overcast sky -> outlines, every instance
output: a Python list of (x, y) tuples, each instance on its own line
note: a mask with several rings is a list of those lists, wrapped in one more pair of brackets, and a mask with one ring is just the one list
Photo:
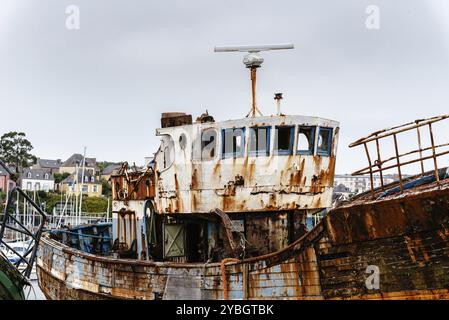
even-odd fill
[[(242, 65), (242, 53), (213, 53), (213, 47), (219, 45), (293, 42), (296, 49), (263, 53), (265, 62), (258, 76), (258, 100), (261, 111), (267, 115), (275, 113), (274, 92), (284, 92), (283, 113), (318, 116), (340, 121), (341, 126), (337, 165), (337, 173), (349, 172), (366, 164), (362, 150), (347, 149), (350, 142), (372, 131), (420, 118), (449, 113), (449, 0), (380, 0), (240, 1), (192, 1), (32, 0), (0, 0), (0, 134), (13, 130), (25, 132), (35, 147), (35, 154), (40, 157), (65, 159), (75, 152), (81, 153), (86, 145), (88, 155), (99, 160), (143, 162), (143, 158), (156, 152), (159, 140), (154, 134), (160, 123), (160, 112), (177, 111), (192, 113), (195, 118), (207, 108), (216, 120), (244, 118), (250, 107), (250, 89), (248, 72)], [(377, 5), (380, 10), (380, 30), (370, 30), (365, 27), (367, 5)], [(80, 10), (80, 30), (66, 29), (66, 6), (76, 4)]]

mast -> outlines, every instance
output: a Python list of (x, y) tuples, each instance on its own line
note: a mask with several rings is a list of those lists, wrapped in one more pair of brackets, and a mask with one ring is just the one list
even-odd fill
[(72, 220), (72, 225), (76, 225), (77, 221), (78, 211), (78, 192), (79, 188), (78, 178), (79, 170), (79, 166), (80, 165), (76, 164), (75, 174), (76, 180), (75, 180), (76, 182), (74, 186), (75, 203), (74, 212), (72, 212), (72, 217), (71, 222)]
[(215, 47), (213, 52), (249, 52), (245, 56), (243, 60), (244, 65), (250, 70), (251, 87), (252, 95), (252, 100), (251, 109), (247, 116), (256, 117), (256, 113), (262, 114), (257, 106), (256, 99), (256, 91), (257, 69), (261, 66), (264, 61), (259, 52), (262, 51), (276, 50), (287, 49), (293, 49), (295, 45), (291, 44), (275, 44), (273, 45), (253, 45), (235, 46)]
[(78, 215), (78, 224), (82, 223), (81, 222), (82, 207), (83, 189), (84, 183), (85, 165), (86, 147), (84, 147), (84, 151), (82, 165), (81, 185), (80, 192), (79, 210)]

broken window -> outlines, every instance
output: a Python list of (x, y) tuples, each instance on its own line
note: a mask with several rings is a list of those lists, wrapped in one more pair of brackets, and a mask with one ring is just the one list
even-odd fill
[(317, 149), (317, 154), (323, 156), (329, 156), (331, 155), (332, 145), (332, 128), (328, 128), (320, 127), (319, 130), (318, 140)]
[(250, 128), (249, 145), (249, 155), (254, 156), (269, 156), (270, 134), (270, 127), (254, 127)]
[(292, 126), (276, 126), (275, 133), (275, 149), (274, 147), (275, 154), (284, 155), (288, 155), (292, 154), (293, 148), (294, 127)]
[(245, 128), (234, 128), (230, 129), (222, 129), (223, 135), (223, 158), (234, 157), (244, 157), (245, 137)]
[(298, 132), (297, 154), (309, 155), (313, 155), (314, 151), (315, 135), (315, 127), (305, 126), (300, 126)]
[(211, 160), (215, 158), (217, 145), (217, 133), (215, 129), (206, 129), (202, 132), (201, 139), (201, 160)]

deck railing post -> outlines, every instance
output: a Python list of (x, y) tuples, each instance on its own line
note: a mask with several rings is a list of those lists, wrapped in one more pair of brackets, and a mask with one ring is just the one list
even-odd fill
[(248, 300), (249, 298), (249, 273), (248, 264), (246, 263), (244, 263), (242, 267), (243, 277), (243, 300)]
[(399, 183), (401, 191), (402, 193), (403, 191), (403, 184), (401, 170), (401, 166), (399, 158), (399, 155), (398, 146), (396, 133), (394, 134), (393, 134), (395, 150), (396, 157), (397, 163), (398, 172), (399, 178)]
[(381, 186), (382, 190), (384, 190), (383, 173), (381, 166), (382, 166), (382, 162), (381, 158), (380, 153), (379, 139), (376, 139), (377, 157), (377, 165), (380, 171), (379, 170)]
[(419, 150), (420, 160), (422, 176), (424, 176), (425, 171), (424, 168), (424, 163), (422, 157), (422, 146), (421, 142), (420, 127), (418, 126), (416, 127), (417, 131), (417, 134)]
[(432, 156), (434, 163), (435, 177), (438, 184), (439, 182), (439, 177), (438, 170), (437, 159), (435, 150), (435, 146), (431, 123), (429, 123), (428, 126), (429, 126), (429, 130), (431, 142), (432, 152)]
[(373, 197), (374, 195), (374, 187), (373, 174), (372, 163), (370, 157), (369, 151), (366, 143), (364, 143), (364, 145), (368, 161), (369, 165), (370, 175), (371, 193)]

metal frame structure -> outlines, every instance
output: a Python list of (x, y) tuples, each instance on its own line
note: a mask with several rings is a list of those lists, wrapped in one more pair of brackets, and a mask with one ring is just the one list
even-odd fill
[[(39, 240), (40, 240), (47, 217), (46, 213), (19, 187), (15, 187), (9, 192), (6, 206), (0, 224), (0, 244), (15, 254), (19, 258), (13, 265), (18, 269), (22, 263), (26, 263), (26, 268), (21, 271), (25, 278), (29, 278), (33, 267), (33, 264), (36, 258)], [(41, 217), (39, 226), (34, 232), (28, 228), (10, 212), (14, 212), (13, 196), (16, 192), (18, 196), (22, 195), (27, 202), (39, 213)], [(31, 242), (26, 251), (23, 255), (14, 250), (4, 239), (5, 231), (8, 229), (31, 238)], [(0, 160), (0, 164), (10, 175), (11, 173), (8, 167)]]
[[(449, 143), (435, 145), (434, 137), (432, 129), (432, 124), (449, 118), (449, 114), (425, 119), (420, 119), (398, 126), (374, 132), (369, 135), (354, 142), (349, 145), (350, 148), (357, 146), (363, 145), (364, 147), (368, 162), (368, 166), (356, 171), (351, 174), (356, 175), (370, 174), (371, 192), (374, 196), (374, 182), (373, 173), (380, 173), (381, 189), (385, 190), (383, 179), (383, 174), (385, 170), (396, 168), (399, 178), (400, 191), (404, 192), (404, 181), (401, 167), (415, 163), (420, 162), (421, 170), (421, 176), (425, 176), (424, 163), (425, 160), (433, 159), (434, 171), (436, 182), (439, 183), (440, 179), (437, 158), (449, 154), (449, 150), (443, 151), (437, 150), (445, 147), (449, 147)], [(400, 154), (399, 151), (397, 137), (399, 134), (416, 129), (418, 149)], [(394, 144), (395, 156), (382, 160), (380, 152), (380, 146), (379, 141), (392, 136)], [(422, 147), (421, 134), (421, 128), (426, 127), (429, 129), (430, 143), (429, 147)], [(377, 152), (374, 162), (369, 152), (368, 143), (375, 143)], [(401, 162), (402, 157), (418, 154), (414, 159)], [(431, 155), (423, 156), (423, 152), (429, 150), (433, 151)], [(394, 165), (389, 163), (395, 161)]]

